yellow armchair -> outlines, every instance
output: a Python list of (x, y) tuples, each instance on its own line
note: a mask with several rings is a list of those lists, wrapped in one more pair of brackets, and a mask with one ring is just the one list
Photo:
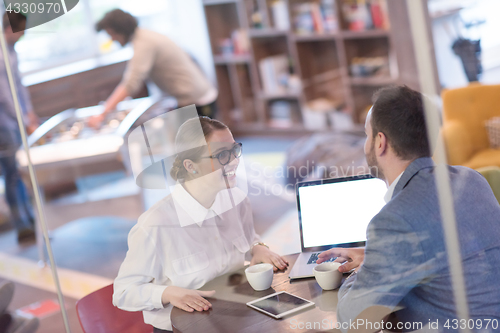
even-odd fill
[(463, 165), (475, 169), (487, 166), (500, 166), (500, 149), (491, 149), (485, 125), (485, 121), (496, 116), (500, 116), (500, 85), (483, 85), (475, 83), (463, 88), (448, 90), (444, 90), (442, 94), (443, 104), (443, 124), (442, 133), (447, 152), (448, 163), (452, 165)]

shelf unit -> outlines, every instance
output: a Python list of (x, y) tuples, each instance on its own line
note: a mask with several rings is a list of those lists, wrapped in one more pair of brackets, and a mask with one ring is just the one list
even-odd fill
[[(415, 89), (419, 89), (410, 30), (405, 1), (397, 0), (385, 0), (390, 28), (386, 30), (376, 29), (360, 31), (349, 31), (342, 10), (343, 3), (351, 0), (335, 0), (337, 20), (339, 27), (337, 31), (325, 33), (297, 34), (294, 28), (294, 9), (297, 4), (317, 2), (321, 0), (284, 0), (291, 29), (281, 30), (275, 28), (271, 7), (273, 0), (204, 0), (205, 15), (212, 49), (219, 92), (218, 104), (220, 112), (218, 117), (237, 132), (274, 133), (305, 130), (302, 124), (302, 112), (306, 103), (318, 98), (333, 100), (342, 111), (350, 114), (355, 123), (363, 123), (366, 109), (370, 106), (372, 93), (383, 86), (394, 84), (406, 84)], [(287, 55), (290, 60), (290, 70), (301, 79), (301, 91), (272, 94), (264, 92), (258, 64), (262, 59), (277, 55)], [(377, 57), (382, 56), (389, 58), (389, 67), (384, 75), (368, 77), (355, 77), (350, 74), (349, 67), (354, 57)], [(293, 103), (298, 113), (287, 126), (275, 127), (270, 117), (270, 104), (281, 100)], [(222, 55), (220, 45), (222, 40), (229, 39), (234, 30), (245, 31), (249, 41), (248, 54), (236, 54)], [(257, 8), (262, 21), (262, 28), (252, 28), (250, 21)], [(400, 44), (395, 47), (394, 38)], [(404, 56), (404, 62), (397, 61)]]

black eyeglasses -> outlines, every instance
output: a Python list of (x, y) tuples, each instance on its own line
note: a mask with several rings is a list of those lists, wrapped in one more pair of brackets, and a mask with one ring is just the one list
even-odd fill
[(242, 143), (236, 143), (231, 149), (225, 150), (213, 155), (201, 158), (210, 158), (214, 159), (217, 158), (219, 162), (222, 166), (224, 166), (230, 163), (232, 159), (230, 155), (233, 155), (235, 159), (241, 157), (242, 153)]

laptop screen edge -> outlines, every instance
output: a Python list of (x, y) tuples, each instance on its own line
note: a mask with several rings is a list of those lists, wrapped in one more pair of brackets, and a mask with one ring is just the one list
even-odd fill
[(297, 182), (295, 187), (296, 189), (296, 193), (297, 207), (299, 226), (299, 231), (301, 246), (301, 252), (305, 252), (306, 249), (308, 253), (309, 252), (314, 252), (325, 251), (331, 248), (336, 247), (356, 247), (365, 246), (365, 241), (358, 242), (344, 243), (326, 245), (310, 247), (304, 247), (303, 231), (302, 224), (302, 218), (300, 206), (300, 198), (299, 191), (300, 187), (313, 186), (341, 182), (345, 182), (366, 179), (373, 179), (374, 177), (369, 174), (363, 174), (365, 175), (360, 175), (344, 177), (325, 179), (316, 180), (300, 182)]

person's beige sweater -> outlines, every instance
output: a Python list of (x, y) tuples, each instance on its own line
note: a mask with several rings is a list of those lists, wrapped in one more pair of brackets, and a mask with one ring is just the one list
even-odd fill
[(163, 92), (176, 98), (180, 107), (192, 104), (197, 104), (210, 90), (214, 89), (212, 85), (186, 52), (179, 47), (169, 38), (161, 34), (148, 30), (137, 28), (132, 37), (131, 42), (133, 46), (134, 54), (128, 65), (123, 77), (122, 82), (130, 96), (137, 93), (141, 86), (149, 77)]

